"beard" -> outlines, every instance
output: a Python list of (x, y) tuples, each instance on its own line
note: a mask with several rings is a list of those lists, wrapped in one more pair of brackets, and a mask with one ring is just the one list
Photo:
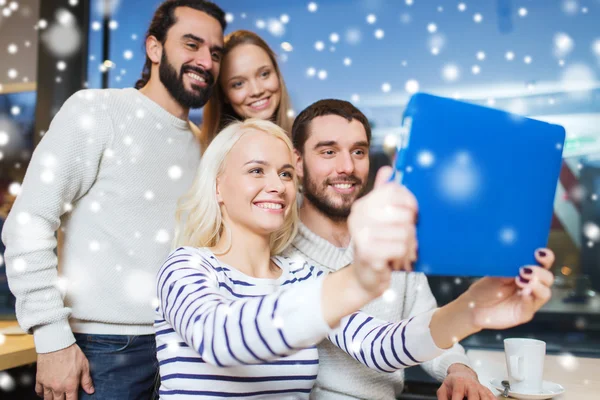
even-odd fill
[[(211, 73), (200, 68), (183, 64), (178, 75), (174, 66), (169, 61), (165, 50), (163, 52), (159, 68), (159, 76), (160, 80), (172, 97), (182, 106), (186, 108), (200, 108), (204, 106), (211, 96), (215, 81), (214, 77)], [(191, 71), (205, 79), (207, 86), (203, 87), (193, 84), (191, 91), (186, 89), (183, 81), (184, 73)]]
[(341, 199), (341, 204), (335, 201), (332, 194), (328, 194), (327, 189), (331, 183), (330, 179), (325, 180), (320, 186), (314, 179), (313, 180), (304, 163), (303, 170), (304, 174), (303, 185), (303, 193), (307, 200), (320, 212), (327, 217), (337, 222), (345, 221), (350, 214), (351, 208), (355, 200), (363, 196), (366, 192), (367, 188), (363, 181), (354, 175), (344, 175), (336, 178), (336, 182), (354, 184), (357, 190), (353, 193), (349, 194), (344, 194), (338, 193), (335, 196)]

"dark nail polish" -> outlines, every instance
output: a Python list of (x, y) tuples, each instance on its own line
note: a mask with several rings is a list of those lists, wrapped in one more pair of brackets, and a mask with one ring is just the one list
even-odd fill
[(541, 257), (546, 257), (547, 253), (545, 251), (541, 250), (539, 252), (538, 250), (538, 255)]
[(524, 267), (523, 270), (524, 273), (526, 274), (530, 274), (534, 271), (532, 269), (528, 267)]
[(530, 280), (528, 279), (522, 278), (524, 277), (519, 276), (519, 280), (523, 283), (525, 284), (529, 283)]

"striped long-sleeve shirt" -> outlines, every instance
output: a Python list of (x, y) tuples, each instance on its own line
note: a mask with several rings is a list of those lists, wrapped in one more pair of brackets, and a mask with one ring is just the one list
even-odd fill
[(307, 399), (316, 378), (318, 366), (317, 343), (326, 338), (364, 365), (382, 372), (389, 372), (435, 358), (444, 352), (434, 344), (428, 327), (433, 311), (394, 324), (378, 320), (361, 312), (357, 312), (343, 318), (339, 326), (332, 330), (323, 319), (321, 304), (322, 272), (300, 260), (294, 260), (280, 256), (273, 257), (273, 262), (283, 270), (279, 279), (261, 279), (248, 276), (228, 265), (219, 262), (212, 252), (205, 248), (183, 247), (173, 251), (157, 275), (158, 315), (155, 326), (161, 381), (160, 396), (164, 399), (195, 398)]

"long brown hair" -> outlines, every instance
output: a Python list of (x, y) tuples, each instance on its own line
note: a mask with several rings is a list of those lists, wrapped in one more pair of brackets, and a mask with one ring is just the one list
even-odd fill
[[(224, 40), (224, 54), (223, 59), (236, 47), (243, 44), (250, 44), (258, 46), (266, 52), (270, 58), (279, 79), (280, 90), (281, 90), (280, 102), (271, 120), (290, 135), (293, 118), (288, 116), (288, 111), (291, 107), (291, 101), (282, 75), (277, 62), (275, 53), (261, 37), (251, 31), (243, 30), (238, 30), (227, 35)], [(226, 97), (220, 84), (216, 83), (211, 98), (204, 107), (203, 112), (203, 118), (200, 138), (202, 153), (207, 148), (210, 143), (215, 137), (219, 131), (233, 121), (242, 119), (226, 101)]]

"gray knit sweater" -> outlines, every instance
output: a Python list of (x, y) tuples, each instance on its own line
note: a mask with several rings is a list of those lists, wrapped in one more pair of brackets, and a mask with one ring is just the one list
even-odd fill
[[(2, 238), (6, 246), (5, 259), (9, 285), (16, 298), (16, 314), (22, 329), (34, 334), (37, 353), (48, 353), (68, 347), (75, 342), (73, 333), (136, 335), (153, 334), (155, 298), (154, 283), (156, 273), (169, 252), (175, 221), (174, 216), (177, 200), (190, 186), (200, 161), (200, 149), (187, 121), (177, 118), (137, 90), (127, 89), (86, 90), (77, 92), (65, 102), (33, 154), (20, 193), (4, 226)], [(59, 261), (54, 252), (57, 246), (54, 234), (60, 228), (65, 232)]]
[[(318, 347), (320, 365), (316, 384), (311, 394), (311, 399), (323, 400), (376, 399), (387, 400), (394, 399), (402, 392), (404, 384), (404, 371), (400, 370), (390, 374), (377, 372), (362, 365), (327, 341), (323, 341)], [(375, 317), (391, 322), (396, 322), (422, 313), (438, 307), (432, 294), (426, 277), (421, 273), (394, 272), (392, 276), (391, 290), (384, 296), (375, 300), (364, 307), (363, 311)], [(307, 262), (327, 272), (336, 271), (350, 264), (353, 260), (352, 245), (346, 249), (340, 249), (311, 231), (304, 225), (300, 223), (299, 232), (291, 246), (284, 252), (286, 256), (304, 257)], [(423, 363), (422, 366), (427, 373), (439, 381), (443, 381), (451, 364), (458, 363), (470, 365), (462, 346), (456, 345), (436, 359)]]

